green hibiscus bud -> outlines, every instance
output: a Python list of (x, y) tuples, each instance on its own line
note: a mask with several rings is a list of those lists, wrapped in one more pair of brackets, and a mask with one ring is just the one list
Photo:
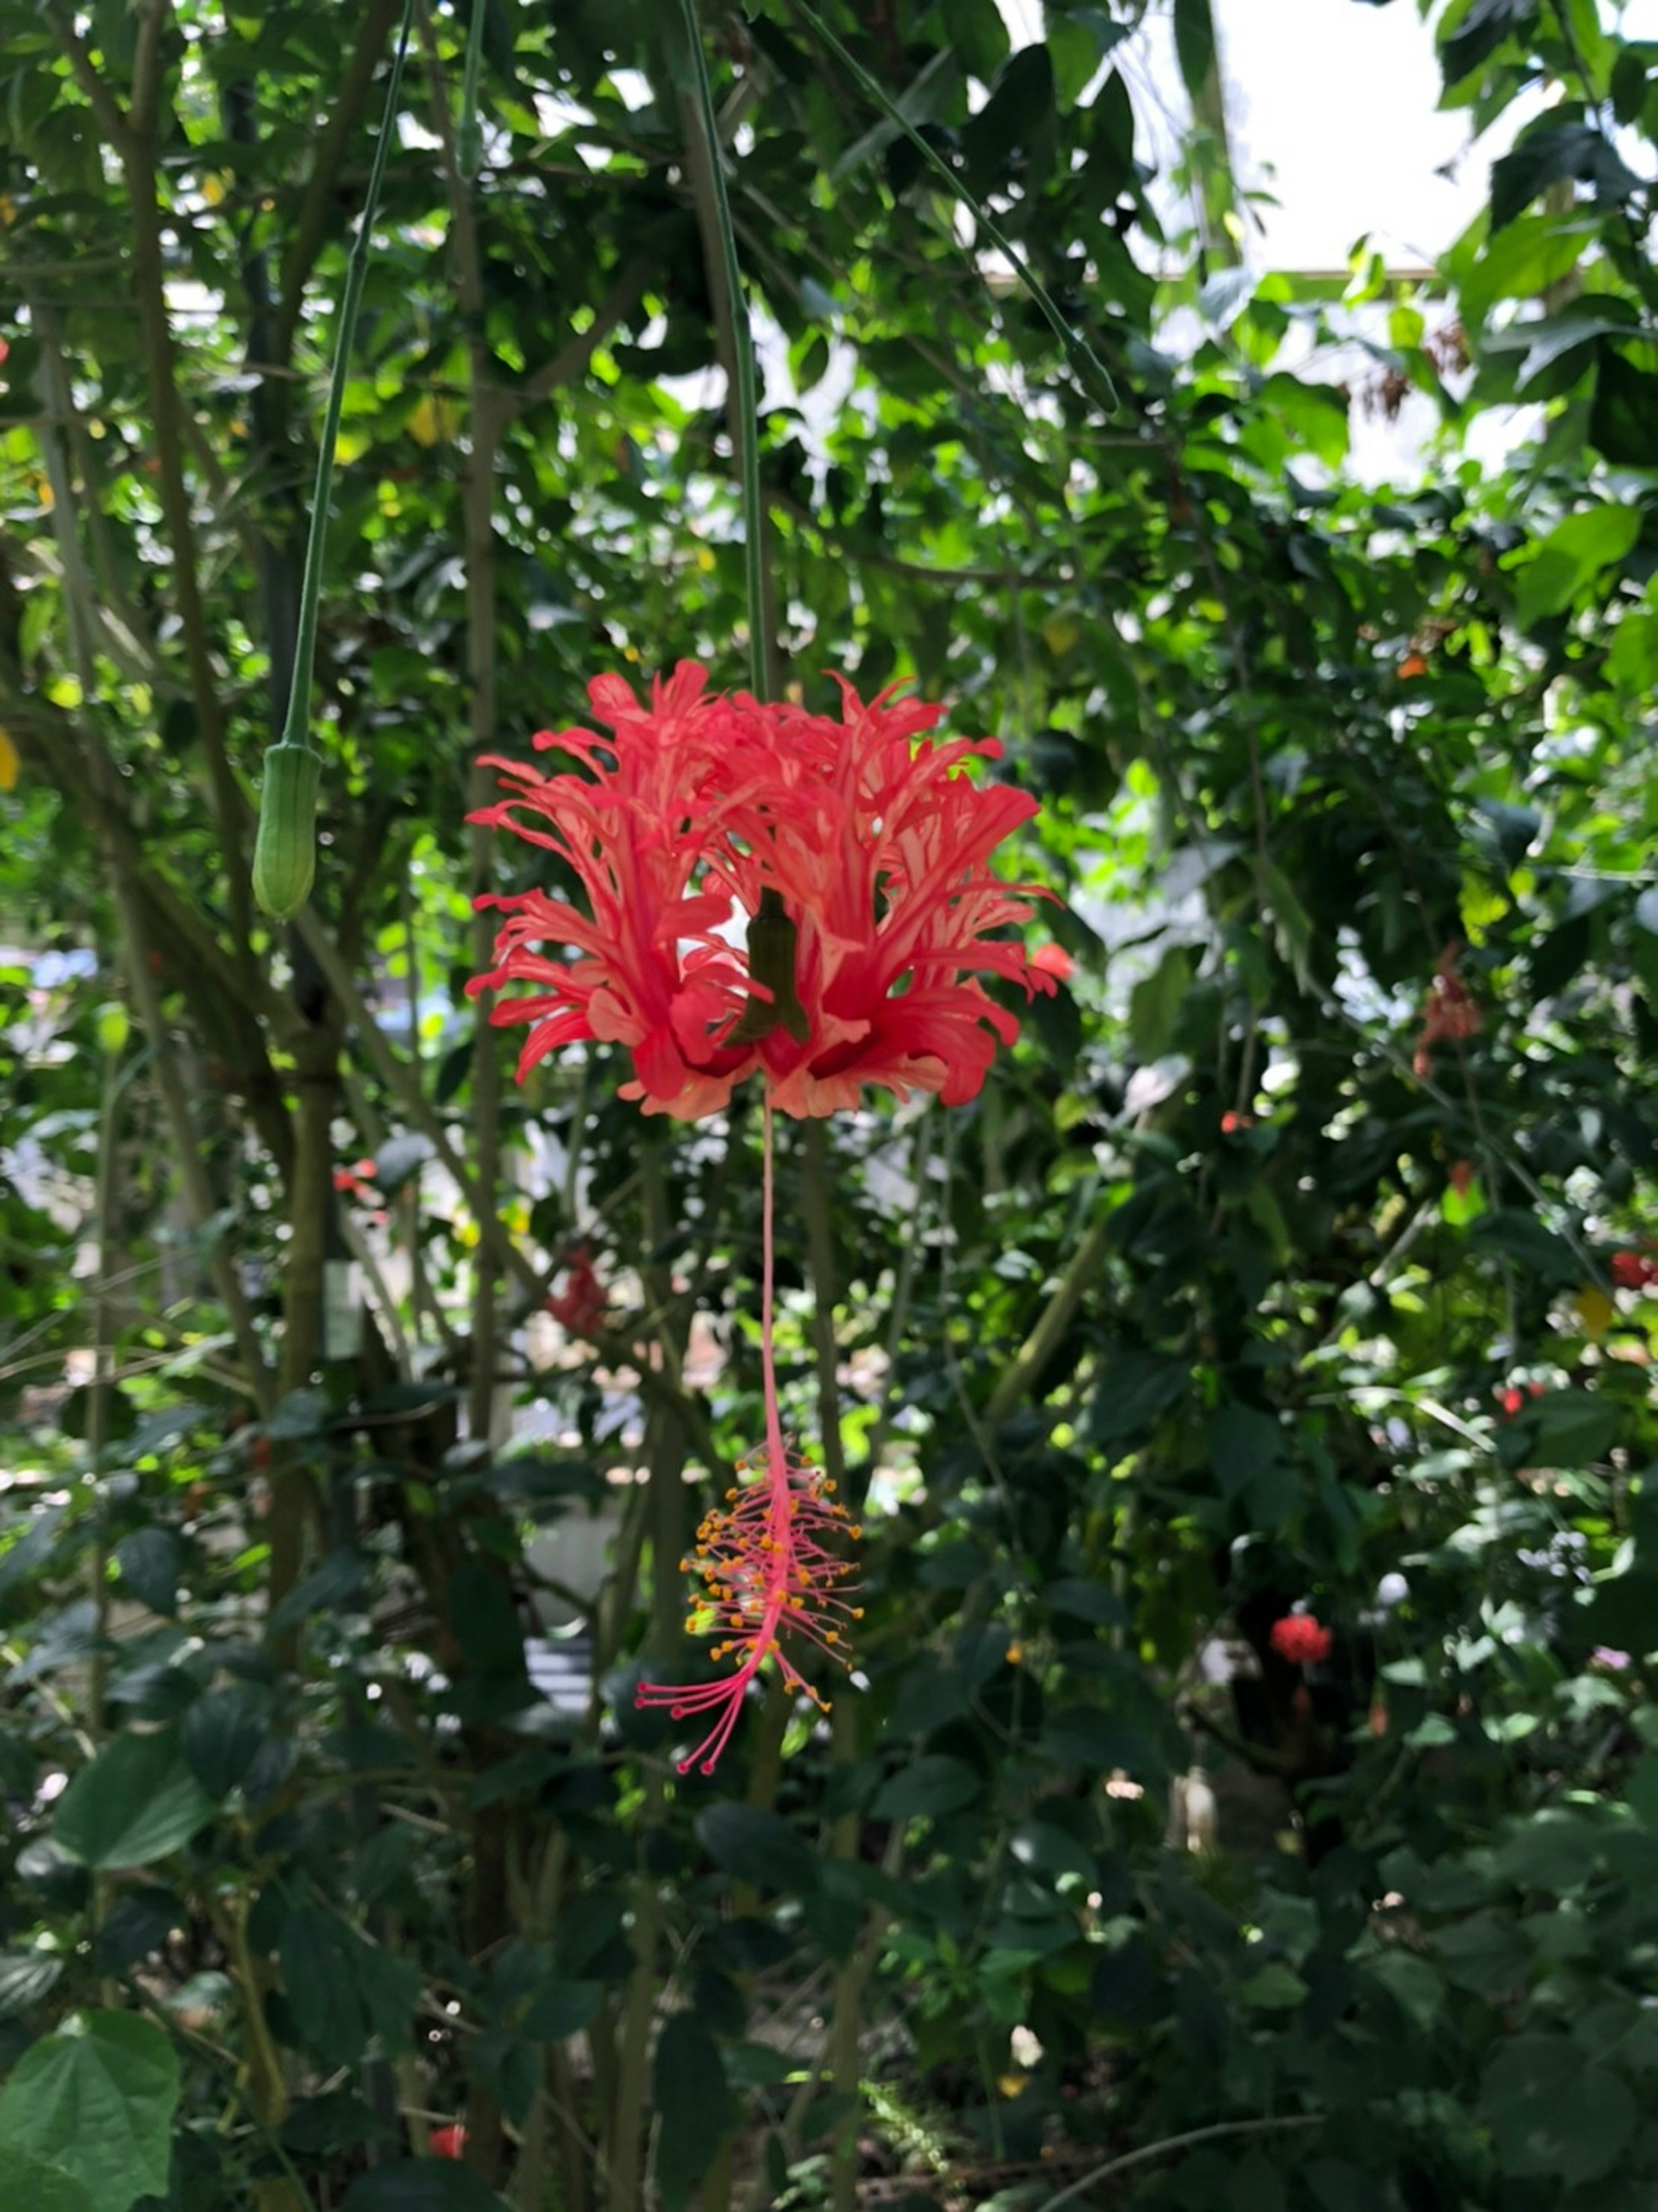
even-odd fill
[(282, 741), (267, 751), (252, 873), (253, 890), (260, 908), (276, 921), (288, 921), (304, 906), (312, 887), (315, 866), (315, 815), (322, 766), (321, 757), (307, 746)]

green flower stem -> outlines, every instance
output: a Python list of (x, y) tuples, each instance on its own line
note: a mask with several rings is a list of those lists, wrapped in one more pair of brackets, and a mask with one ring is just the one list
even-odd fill
[(695, 0), (681, 0), (698, 102), (709, 153), (719, 236), (731, 301), (738, 403), (730, 416), (741, 485), (744, 535), (744, 558), (748, 616), (750, 689), (756, 700), (767, 697), (762, 501), (757, 446), (757, 397), (753, 341), (726, 180), (718, 125)]
[(806, 0), (790, 0), (790, 4), (857, 82), (861, 90), (907, 138), (953, 195), (969, 210), (981, 229), (1008, 259), (1015, 273), (1058, 337), (1084, 395), (1097, 398), (1109, 415), (1118, 412), (1121, 400), (1111, 375), (1081, 332), (1064, 316), (1032, 268), (969, 188), (932, 144), (912, 125), (878, 82), (857, 61)]
[[(384, 118), (374, 155), (358, 230), (349, 257), (345, 286), (338, 315), (329, 391), (320, 441), (297, 625), (293, 672), (280, 746), (313, 754), (309, 734), (310, 709), (327, 519), (344, 388), (371, 246), (372, 234), (398, 110), (402, 77), (414, 15), (414, 0), (405, 0), (387, 85)], [(285, 849), (296, 836), (314, 836), (311, 817), (301, 823), (295, 817), (274, 823), (265, 842), (268, 853), (285, 864), (272, 869), (280, 905), (266, 908), (285, 920), (302, 905), (309, 887), (310, 870), (288, 865), (287, 854), (276, 854), (273, 840), (279, 838)], [(261, 800), (262, 829), (271, 792), (269, 776)]]

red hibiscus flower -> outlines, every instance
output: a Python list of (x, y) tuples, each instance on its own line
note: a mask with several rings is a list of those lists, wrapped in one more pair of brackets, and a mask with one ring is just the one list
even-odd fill
[(1299, 1664), (1321, 1663), (1329, 1658), (1334, 1643), (1332, 1632), (1309, 1614), (1293, 1613), (1274, 1621), (1269, 1632), (1269, 1643), (1273, 1651), (1287, 1661)]
[(840, 720), (786, 704), (708, 694), (704, 670), (683, 662), (642, 708), (621, 678), (598, 678), (588, 689), (608, 740), (583, 727), (535, 738), (579, 763), (554, 775), (498, 760), (509, 797), (471, 817), (513, 830), (565, 861), (585, 893), (586, 912), (562, 895), (534, 890), (484, 899), (506, 913), (493, 970), (468, 987), (475, 992), (520, 981), (537, 988), (495, 1007), (492, 1020), (531, 1024), (519, 1077), (558, 1045), (587, 1038), (628, 1046), (635, 1076), (623, 1090), (647, 1109), (691, 1119), (722, 1109), (737, 1081), (762, 1070), (772, 1104), (793, 1115), (822, 1115), (855, 1103), (866, 1083), (962, 1103), (977, 1094), (998, 1043), (1011, 1042), (1017, 1020), (987, 995), (977, 978), (997, 974), (1031, 992), (1055, 988), (1054, 976), (1000, 933), (1028, 918), (1034, 889), (1005, 884), (987, 865), (996, 845), (1037, 811), (1035, 799), (1006, 786), (977, 784), (960, 771), (969, 757), (996, 757), (996, 744), (926, 739), (943, 710), (885, 695), (866, 706), (843, 684)]
[(1484, 1025), (1480, 1012), (1460, 975), (1458, 966), (1459, 948), (1454, 944), (1447, 946), (1439, 956), (1433, 982), (1424, 1003), (1423, 1023), (1413, 1060), (1413, 1071), (1418, 1079), (1424, 1079), (1432, 1072), (1434, 1044), (1442, 1041), (1462, 1041), (1479, 1034)]
[[(843, 683), (839, 720), (788, 704), (708, 694), (703, 669), (683, 662), (643, 706), (619, 678), (596, 679), (588, 694), (608, 737), (580, 726), (533, 740), (574, 763), (551, 773), (498, 759), (507, 797), (471, 818), (511, 830), (562, 863), (560, 885), (482, 899), (504, 914), (493, 968), (468, 990), (530, 986), (492, 1009), (492, 1021), (529, 1024), (519, 1078), (562, 1043), (599, 1039), (626, 1047), (634, 1073), (621, 1092), (650, 1111), (691, 1120), (724, 1109), (738, 1081), (761, 1075), (764, 1111), (762, 1320), (766, 1442), (750, 1462), (756, 1476), (704, 1520), (687, 1568), (702, 1582), (692, 1626), (714, 1625), (732, 1671), (711, 1683), (640, 1685), (637, 1704), (707, 1727), (680, 1768), (712, 1769), (731, 1737), (751, 1682), (769, 1659), (787, 1688), (825, 1705), (779, 1639), (844, 1661), (850, 1569), (830, 1546), (857, 1533), (824, 1480), (787, 1448), (781, 1430), (773, 1341), (773, 1112), (821, 1117), (858, 1104), (865, 1085), (962, 1103), (977, 1096), (998, 1046), (1014, 1037), (1017, 1018), (987, 993), (982, 977), (1054, 992), (1058, 963), (1033, 960), (1013, 934), (1042, 893), (993, 872), (994, 848), (1037, 807), (1011, 787), (974, 781), (969, 763), (999, 755), (995, 742), (932, 739), (942, 710), (886, 693), (866, 705)], [(551, 1310), (579, 1334), (603, 1316), (603, 1292), (586, 1253), (574, 1253)]]
[(605, 1290), (594, 1267), (590, 1248), (583, 1243), (571, 1249), (566, 1260), (562, 1289), (545, 1298), (545, 1309), (571, 1335), (591, 1337), (603, 1323), (607, 1304)]

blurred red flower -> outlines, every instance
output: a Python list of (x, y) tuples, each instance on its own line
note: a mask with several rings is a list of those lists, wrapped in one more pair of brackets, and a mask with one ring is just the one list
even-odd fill
[(1658, 1285), (1658, 1257), (1635, 1251), (1620, 1251), (1612, 1255), (1607, 1261), (1609, 1278), (1615, 1287), (1625, 1289), (1641, 1289)]
[(463, 2124), (454, 2124), (433, 2129), (428, 2136), (430, 2154), (436, 2157), (459, 2160), (464, 2158), (467, 2130)]
[(1480, 1012), (1461, 977), (1458, 966), (1459, 947), (1455, 943), (1445, 947), (1439, 956), (1433, 981), (1424, 1003), (1423, 1024), (1412, 1063), (1418, 1079), (1424, 1079), (1432, 1072), (1432, 1045), (1442, 1041), (1461, 1041), (1479, 1034), (1484, 1025)]
[(604, 1287), (594, 1267), (590, 1247), (584, 1243), (571, 1248), (565, 1262), (562, 1289), (545, 1298), (545, 1309), (570, 1334), (590, 1338), (604, 1322), (607, 1302)]
[(1309, 1614), (1295, 1613), (1280, 1618), (1272, 1625), (1268, 1636), (1272, 1650), (1284, 1659), (1299, 1664), (1319, 1663), (1329, 1658), (1334, 1643), (1332, 1632)]
[[(789, 704), (708, 693), (704, 669), (683, 661), (643, 707), (619, 677), (596, 678), (588, 693), (609, 737), (580, 727), (533, 739), (577, 763), (552, 775), (497, 758), (509, 796), (471, 818), (513, 830), (565, 863), (586, 900), (537, 890), (482, 899), (505, 913), (492, 970), (467, 987), (474, 993), (524, 982), (536, 988), (494, 1007), (492, 1021), (530, 1024), (519, 1078), (562, 1043), (601, 1038), (629, 1047), (635, 1076), (622, 1091), (648, 1111), (693, 1119), (723, 1109), (736, 1082), (762, 1071), (772, 1104), (795, 1116), (821, 1115), (856, 1104), (866, 1083), (962, 1103), (977, 1095), (998, 1043), (1011, 1042), (1017, 1019), (986, 994), (978, 977), (996, 974), (1032, 992), (1055, 988), (1054, 975), (1001, 933), (1028, 918), (1035, 888), (1006, 884), (987, 866), (994, 848), (1038, 810), (1029, 794), (959, 773), (969, 757), (996, 758), (996, 742), (927, 739), (944, 710), (886, 693), (867, 705), (844, 683), (840, 720)], [(746, 916), (750, 953), (734, 941)]]
[(1527, 1397), (1534, 1399), (1543, 1396), (1546, 1387), (1541, 1381), (1533, 1380), (1522, 1386), (1512, 1385), (1499, 1388), (1497, 1393), (1499, 1406), (1503, 1419), (1512, 1419), (1523, 1408)]

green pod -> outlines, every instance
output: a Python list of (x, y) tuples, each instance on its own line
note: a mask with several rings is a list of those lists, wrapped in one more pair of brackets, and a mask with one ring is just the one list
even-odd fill
[(322, 766), (321, 757), (308, 747), (283, 741), (267, 750), (252, 873), (253, 891), (261, 908), (276, 921), (289, 921), (303, 906), (310, 892), (315, 869), (315, 815)]

